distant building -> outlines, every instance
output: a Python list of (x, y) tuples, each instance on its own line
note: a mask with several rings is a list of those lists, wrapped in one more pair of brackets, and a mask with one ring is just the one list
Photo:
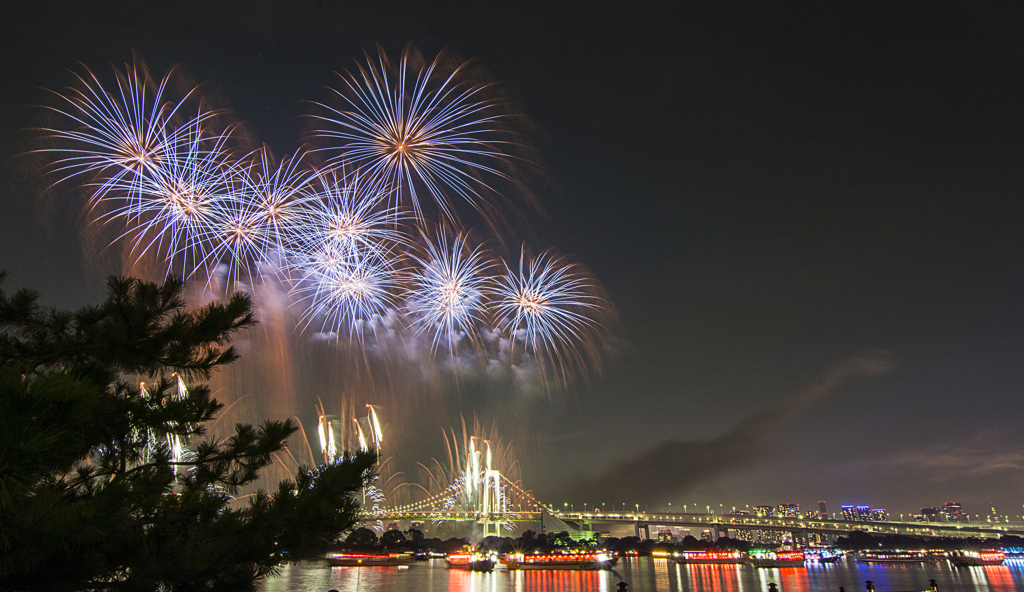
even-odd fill
[(921, 508), (921, 515), (923, 519), (922, 522), (938, 522), (942, 517), (939, 510), (933, 507), (931, 508)]
[(770, 530), (757, 530), (755, 533), (755, 544), (774, 545), (779, 545), (783, 543), (785, 537), (789, 534), (782, 531)]
[(672, 542), (675, 538), (671, 530), (665, 529), (660, 529), (658, 532), (658, 542)]
[(778, 505), (778, 516), (795, 517), (799, 517), (799, 504), (791, 503), (786, 504)]
[(754, 509), (757, 516), (766, 516), (770, 517), (775, 515), (775, 508), (772, 506), (755, 506)]
[(946, 522), (968, 522), (968, 516), (963, 511), (961, 504), (956, 502), (949, 502), (944, 505), (942, 511)]
[[(851, 505), (842, 505), (842, 514), (844, 519), (850, 521), (857, 521), (862, 522), (876, 520), (875, 513), (869, 505), (859, 505), (855, 506)], [(883, 509), (881, 512), (885, 512)]]
[(824, 501), (818, 501), (818, 510), (821, 516), (826, 516), (827, 514), (826, 502)]
[(874, 521), (884, 521), (888, 520), (887, 510), (883, 509), (874, 509), (871, 513), (871, 519)]
[(910, 521), (913, 522), (926, 522), (928, 521), (926, 517), (924, 515), (920, 514), (914, 514), (910, 516)]
[(702, 531), (700, 539), (704, 541), (714, 542), (713, 533), (710, 529), (706, 529)]

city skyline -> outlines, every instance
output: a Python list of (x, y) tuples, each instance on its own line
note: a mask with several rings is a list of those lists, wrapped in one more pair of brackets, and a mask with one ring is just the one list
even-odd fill
[[(27, 6), (2, 26), (6, 54), (0, 119), (5, 215), (0, 222), (0, 268), (9, 272), (4, 289), (35, 288), (47, 302), (70, 308), (99, 300), (105, 275), (118, 271), (89, 240), (76, 196), (46, 189), (27, 129), (47, 125), (45, 90), (66, 87), (79, 62), (102, 74), (138, 53), (158, 74), (177, 63), (281, 154), (298, 147), (304, 101), (324, 100), (324, 88), (378, 43), (393, 56), (411, 42), (429, 57), (445, 49), (487, 71), (528, 118), (545, 170), (529, 182), (545, 213), (516, 230), (539, 248), (555, 246), (584, 264), (603, 283), (622, 323), (601, 360), (565, 392), (528, 394), (471, 380), (419, 389), (402, 375), (381, 411), (408, 466), (444, 454), (440, 432), (473, 415), (516, 442), (524, 485), (543, 499), (581, 503), (575, 483), (590, 483), (594, 497), (618, 495), (617, 486), (642, 489), (650, 507), (713, 499), (729, 508), (743, 501), (813, 504), (826, 499), (831, 514), (845, 504), (914, 511), (956, 500), (975, 515), (1020, 513), (1024, 486), (1024, 442), (1016, 425), (1024, 378), (1024, 176), (1024, 84), (1017, 75), (1024, 59), (1014, 23), (1024, 16), (1018, 7), (937, 5), (931, 9), (882, 3), (828, 8), (796, 1), (770, 7), (639, 5), (628, 13), (585, 5), (458, 4), (432, 11), (413, 4), (350, 6), (311, 0), (285, 7), (269, 1), (172, 8), (101, 3), (50, 14), (46, 7)], [(295, 374), (317, 377), (318, 385), (295, 379), (293, 416), (313, 417), (318, 396), (330, 407), (340, 398), (315, 371), (333, 359), (320, 343), (293, 349)], [(885, 371), (847, 374), (817, 391), (838, 365), (867, 356), (884, 356)], [(224, 374), (241, 397), (257, 378)], [(621, 484), (614, 482), (626, 466), (643, 467)]]

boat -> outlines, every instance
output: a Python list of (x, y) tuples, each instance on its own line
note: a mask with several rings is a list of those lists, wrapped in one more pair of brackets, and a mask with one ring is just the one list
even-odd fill
[(836, 550), (822, 549), (806, 552), (806, 559), (812, 561), (816, 561), (821, 564), (837, 564), (843, 556), (843, 552)]
[(749, 556), (752, 565), (761, 568), (779, 568), (804, 567), (805, 559), (804, 553), (800, 551), (752, 551)]
[(365, 553), (355, 553), (339, 552), (327, 556), (326, 560), (329, 565), (334, 566), (359, 567), (387, 567), (409, 565), (416, 561), (415, 556), (409, 553), (383, 553), (379, 554)]
[(747, 556), (739, 551), (684, 551), (672, 556), (676, 562), (682, 564), (745, 564), (748, 560)]
[(464, 569), (472, 571), (489, 572), (494, 569), (496, 562), (496, 556), (492, 555), (486, 555), (479, 553), (472, 553), (461, 552), (449, 554), (446, 559), (449, 569)]
[(958, 551), (950, 554), (949, 559), (952, 564), (956, 566), (973, 566), (1002, 565), (1006, 557), (1004, 553), (1000, 551)]
[(610, 569), (617, 563), (617, 558), (606, 553), (594, 553), (536, 554), (530, 555), (518, 553), (507, 554), (504, 561), (508, 569), (544, 570), (587, 570)]
[(916, 550), (907, 551), (899, 550), (881, 550), (879, 551), (865, 551), (855, 554), (855, 562), (864, 564), (875, 563), (922, 563), (939, 561), (942, 557), (924, 551)]

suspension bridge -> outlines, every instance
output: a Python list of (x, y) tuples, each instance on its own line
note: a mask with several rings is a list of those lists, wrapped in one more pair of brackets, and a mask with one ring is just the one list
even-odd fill
[(632, 525), (636, 536), (650, 539), (651, 533), (666, 528), (699, 529), (709, 531), (713, 540), (726, 536), (735, 536), (741, 531), (771, 531), (791, 533), (794, 539), (814, 533), (822, 535), (845, 535), (853, 531), (885, 535), (997, 538), (1004, 535), (1024, 536), (1024, 523), (957, 523), (886, 521), (860, 521), (792, 516), (765, 516), (740, 514), (648, 512), (567, 511), (539, 501), (529, 492), (491, 467), (475, 467), (471, 463), (463, 475), (443, 491), (420, 501), (404, 505), (389, 506), (383, 503), (361, 513), (360, 518), (363, 522), (380, 524), (403, 521), (446, 522), (474, 522), (483, 526), (483, 536), (511, 535), (523, 524), (538, 523), (556, 528), (563, 524), (566, 530), (582, 533), (594, 532), (595, 528), (614, 525)]
[[(511, 480), (494, 465), (491, 444), (486, 438), (466, 437), (460, 452), (453, 430), (449, 450), (454, 446), (455, 453), (451, 469), (439, 483), (448, 483), (443, 489), (419, 501), (402, 505), (389, 504), (387, 496), (378, 488), (370, 484), (363, 492), (363, 510), (359, 516), (359, 521), (380, 529), (383, 525), (401, 521), (442, 523), (449, 522), (475, 523), (481, 525), (484, 536), (511, 535), (523, 525), (540, 523), (542, 530), (569, 531), (584, 536), (593, 534), (597, 527), (632, 525), (636, 536), (649, 539), (652, 531), (675, 528), (707, 530), (714, 541), (726, 535), (735, 537), (743, 531), (791, 533), (793, 540), (806, 539), (808, 535), (844, 535), (856, 530), (872, 534), (940, 537), (966, 537), (997, 538), (1004, 535), (1024, 536), (1024, 523), (963, 523), (845, 520), (825, 517), (773, 516), (741, 514), (649, 512), (643, 511), (628, 512), (580, 511), (560, 509), (537, 499), (517, 481)], [(358, 420), (354, 425), (360, 448), (380, 450), (382, 438), (379, 420), (373, 407), (367, 404), (366, 433)], [(321, 409), (318, 429), (324, 460), (329, 460), (337, 454), (330, 422)], [(495, 449), (502, 449), (499, 439)]]

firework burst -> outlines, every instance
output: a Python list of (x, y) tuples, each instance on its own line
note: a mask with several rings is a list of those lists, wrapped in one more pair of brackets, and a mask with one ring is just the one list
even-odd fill
[(483, 97), (488, 85), (458, 80), (465, 63), (446, 74), (441, 73), (442, 55), (418, 70), (411, 62), (419, 59), (407, 48), (396, 67), (381, 49), (376, 60), (366, 53), (366, 64), (357, 63), (357, 70), (341, 73), (341, 90), (331, 89), (340, 102), (339, 108), (320, 104), (327, 114), (314, 116), (323, 127), (312, 134), (332, 143), (325, 149), (338, 152), (337, 158), (356, 166), (370, 178), (376, 188), (389, 192), (395, 200), (409, 205), (419, 219), (424, 219), (426, 202), (433, 201), (445, 218), (456, 220), (454, 197), (485, 213), (493, 209), (485, 202), (484, 194), (496, 193), (482, 177), (500, 178), (515, 182), (504, 170), (512, 145), (497, 103)]
[(277, 263), (288, 240), (302, 232), (303, 199), (313, 175), (303, 165), (303, 153), (284, 158), (275, 165), (269, 151), (265, 148), (251, 154), (246, 164), (234, 167), (234, 180), (228, 192), (215, 201), (210, 231), (209, 262), (226, 264), (228, 279), (233, 282), (245, 280), (251, 284), (262, 275), (263, 269), (272, 267)]
[[(454, 359), (464, 348), (486, 367), (509, 360), (520, 374), (531, 359), (560, 369), (583, 360), (582, 352), (593, 353), (601, 325), (595, 319), (606, 309), (595, 282), (582, 269), (546, 252), (533, 259), (522, 252), (517, 273), (507, 263), (498, 277), (489, 277), (499, 268), (479, 246), (469, 245), (466, 232), (453, 232), (456, 205), (466, 201), (486, 216), (494, 190), (488, 183), (497, 179), (509, 181), (510, 150), (517, 147), (506, 125), (508, 110), (503, 103), (484, 98), (489, 85), (470, 80), (466, 63), (449, 70), (440, 57), (419, 67), (419, 55), (407, 49), (395, 65), (383, 53), (342, 76), (343, 86), (335, 92), (342, 105), (317, 118), (324, 128), (314, 133), (336, 154), (323, 168), (314, 167), (306, 151), (275, 159), (266, 148), (244, 153), (237, 125), (220, 120), (224, 112), (209, 109), (193, 85), (178, 99), (170, 97), (174, 70), (156, 82), (140, 64), (117, 72), (115, 84), (105, 88), (90, 70), (77, 77), (78, 87), (59, 95), (58, 112), (67, 128), (45, 128), (59, 182), (87, 178), (91, 220), (117, 227), (117, 240), (127, 245), (127, 265), (145, 258), (160, 262), (166, 274), (205, 278), (207, 290), (223, 277), (226, 289), (247, 289), (255, 294), (270, 281), (282, 280), (298, 313), (298, 325), (326, 335), (360, 340), (373, 333), (379, 352), (402, 351), (401, 355), (434, 355), (443, 347)], [(436, 204), (440, 220), (427, 220), (427, 202)], [(453, 368), (472, 368), (460, 361)]]
[(142, 64), (126, 66), (123, 73), (115, 68), (116, 83), (111, 91), (106, 90), (95, 74), (87, 68), (82, 75), (74, 74), (79, 85), (56, 95), (60, 106), (49, 107), (73, 129), (43, 128), (43, 132), (59, 142), (60, 147), (42, 150), (60, 155), (53, 168), (63, 181), (82, 175), (88, 176), (93, 185), (92, 204), (113, 194), (120, 195), (126, 190), (129, 199), (139, 191), (141, 182), (171, 158), (177, 144), (189, 141), (169, 128), (193, 129), (219, 114), (214, 111), (200, 111), (191, 119), (184, 116), (185, 106), (196, 89), (188, 90), (180, 100), (172, 101), (165, 98), (166, 89), (173, 76), (173, 70), (156, 84)]
[(484, 320), (485, 308), (485, 285), (488, 280), (487, 273), (492, 264), (484, 256), (479, 247), (470, 249), (466, 243), (466, 237), (460, 234), (450, 240), (444, 231), (439, 231), (436, 243), (423, 236), (427, 244), (424, 256), (412, 255), (419, 268), (412, 273), (408, 302), (417, 334), (429, 334), (433, 350), (443, 343), (450, 353), (454, 353), (460, 341), (465, 338), (475, 342), (476, 327)]
[(539, 358), (550, 360), (564, 372), (567, 363), (581, 360), (580, 347), (590, 348), (592, 333), (600, 327), (594, 315), (603, 309), (603, 299), (596, 295), (596, 283), (578, 266), (567, 262), (548, 251), (531, 258), (524, 248), (521, 252), (517, 271), (506, 266), (504, 274), (497, 278), (491, 286), (492, 306), (501, 327), (512, 337), (513, 344), (522, 342), (527, 350)]

